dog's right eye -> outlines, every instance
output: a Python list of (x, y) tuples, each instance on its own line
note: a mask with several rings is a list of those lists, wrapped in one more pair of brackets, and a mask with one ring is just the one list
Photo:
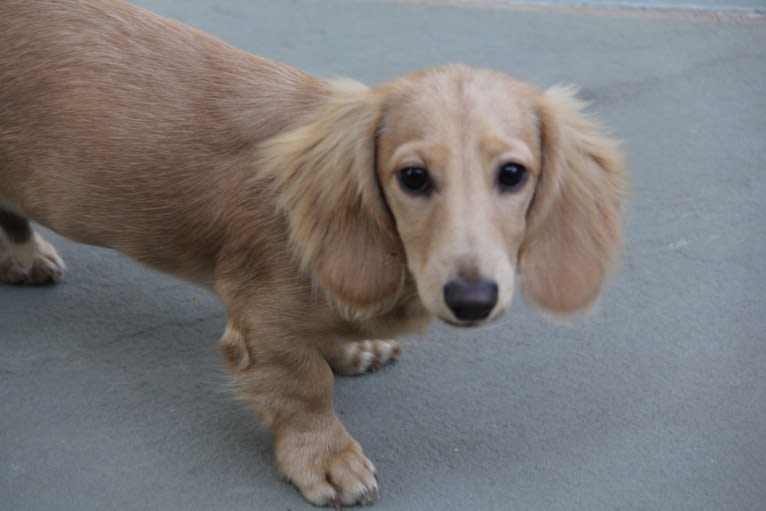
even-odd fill
[(418, 167), (406, 167), (399, 171), (399, 180), (400, 184), (405, 191), (411, 194), (420, 195), (427, 195), (431, 189), (431, 181), (426, 169)]

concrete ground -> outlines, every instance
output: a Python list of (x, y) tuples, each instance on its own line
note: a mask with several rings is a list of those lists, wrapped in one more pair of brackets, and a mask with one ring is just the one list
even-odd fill
[(596, 7), (654, 9), (675, 9), (695, 11), (708, 11), (752, 13), (762, 13), (766, 7), (766, 0), (464, 0), (468, 2), (477, 2), (492, 3), (496, 5), (519, 5)]
[[(403, 360), (375, 375), (337, 381), (336, 408), (379, 469), (383, 493), (377, 510), (670, 510), (761, 511), (766, 508), (766, 187), (766, 26), (762, 20), (606, 15), (352, 1), (142, 0), (140, 4), (214, 33), (237, 46), (324, 75), (346, 75), (374, 83), (414, 69), (452, 61), (488, 66), (545, 86), (561, 82), (581, 84), (582, 94), (624, 143), (631, 164), (634, 193), (627, 218), (627, 243), (622, 267), (593, 313), (563, 325), (545, 321), (519, 301), (504, 322), (478, 331), (460, 331), (435, 323), (423, 338), (406, 340)], [(293, 489), (275, 478), (269, 437), (227, 390), (224, 365), (213, 348), (225, 322), (221, 307), (203, 291), (139, 267), (113, 252), (77, 245), (52, 236), (71, 269), (60, 285), (43, 289), (0, 286), (0, 509), (4, 511), (64, 510), (312, 510)]]

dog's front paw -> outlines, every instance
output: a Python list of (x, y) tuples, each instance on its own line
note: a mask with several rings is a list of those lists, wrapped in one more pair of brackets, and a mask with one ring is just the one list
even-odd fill
[(0, 281), (15, 284), (46, 284), (55, 282), (61, 278), (65, 270), (66, 266), (54, 247), (35, 232), (32, 239), (23, 244), (14, 244), (0, 240)]
[(331, 506), (338, 509), (343, 505), (367, 504), (379, 499), (378, 484), (375, 468), (370, 460), (363, 454), (361, 446), (350, 435), (338, 421), (339, 428), (333, 428), (335, 432), (325, 431), (302, 431), (278, 436), (275, 447), (277, 459), (282, 474), (294, 484), (308, 501), (319, 506)]
[(343, 375), (354, 376), (377, 370), (384, 365), (398, 359), (401, 355), (402, 351), (398, 343), (393, 340), (365, 340), (356, 342), (347, 342), (334, 347), (325, 354), (326, 359), (336, 373)]

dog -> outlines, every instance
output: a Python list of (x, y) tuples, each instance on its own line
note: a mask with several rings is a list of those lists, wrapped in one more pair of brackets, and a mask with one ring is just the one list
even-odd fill
[(526, 297), (541, 310), (564, 317), (592, 305), (620, 252), (627, 171), (619, 145), (605, 136), (569, 87), (538, 89), (501, 73), (454, 64), (417, 72), (372, 88), (348, 79), (323, 79), (235, 49), (195, 29), (117, 0), (4, 0), (0, 12), (0, 280), (23, 285), (57, 281), (66, 269), (56, 250), (31, 228), (31, 219), (77, 242), (116, 249), (145, 265), (201, 285), (219, 296), (227, 311), (227, 324), (219, 345), (239, 390), (272, 433), (278, 469), (312, 504), (334, 506), (371, 502), (379, 497), (375, 467), (332, 410), (333, 374), (360, 375), (400, 356), (395, 337), (425, 328), (433, 316), (458, 327), (481, 326), (502, 316), (510, 307), (517, 275)]

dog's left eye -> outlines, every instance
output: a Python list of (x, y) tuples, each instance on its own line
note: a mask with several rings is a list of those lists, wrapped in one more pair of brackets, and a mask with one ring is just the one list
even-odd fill
[(518, 190), (526, 183), (528, 176), (528, 170), (522, 165), (514, 163), (506, 163), (500, 169), (498, 175), (498, 184), (501, 190), (505, 192), (513, 192)]

